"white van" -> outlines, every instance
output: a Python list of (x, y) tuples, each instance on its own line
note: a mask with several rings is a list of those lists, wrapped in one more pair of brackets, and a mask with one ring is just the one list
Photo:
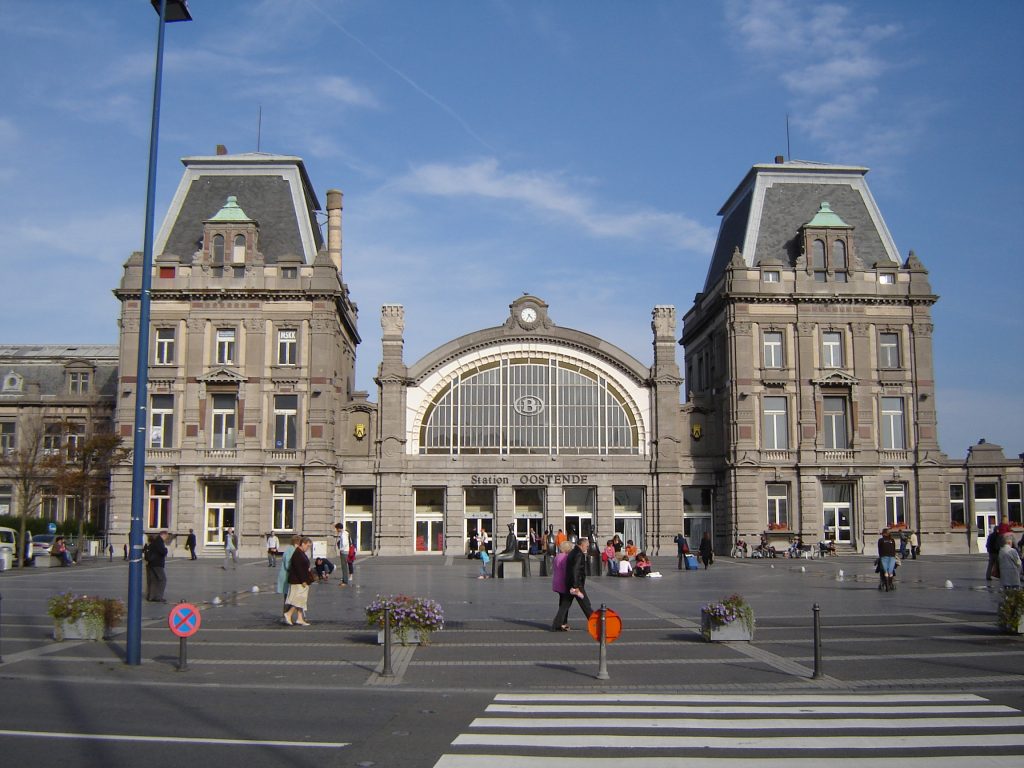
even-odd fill
[(0, 527), (0, 570), (4, 570), (11, 567), (14, 561), (18, 532), (13, 529), (5, 527)]

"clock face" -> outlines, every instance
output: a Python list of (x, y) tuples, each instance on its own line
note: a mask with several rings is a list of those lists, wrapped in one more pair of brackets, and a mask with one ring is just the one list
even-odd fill
[(524, 307), (520, 312), (520, 319), (525, 323), (532, 323), (536, 321), (537, 317), (537, 311), (532, 307)]

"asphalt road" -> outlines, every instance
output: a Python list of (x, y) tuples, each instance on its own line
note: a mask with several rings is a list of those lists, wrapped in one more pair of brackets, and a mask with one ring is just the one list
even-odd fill
[[(311, 601), (311, 628), (285, 627), (279, 623), (280, 596), (271, 593), (274, 571), (255, 561), (225, 572), (218, 561), (170, 562), (168, 598), (192, 601), (203, 608), (203, 627), (188, 644), (189, 669), (177, 670), (179, 644), (166, 627), (167, 605), (144, 604), (143, 664), (124, 665), (124, 635), (102, 643), (51, 641), (45, 599), (61, 590), (116, 596), (125, 594), (127, 566), (119, 562), (0, 574), (0, 750), (4, 764), (71, 766), (176, 766), (238, 760), (247, 766), (382, 766), (458, 768), (553, 764), (571, 768), (576, 757), (601, 767), (636, 758), (648, 768), (670, 768), (696, 756), (711, 766), (813, 761), (896, 759), (902, 765), (1021, 765), (1024, 650), (1020, 637), (1000, 634), (993, 623), (997, 596), (983, 580), (983, 559), (962, 557), (907, 562), (895, 594), (879, 593), (867, 558), (835, 558), (824, 561), (731, 561), (722, 557), (708, 572), (678, 572), (669, 558), (655, 563), (665, 577), (657, 580), (590, 578), (591, 599), (614, 608), (623, 617), (624, 635), (608, 648), (609, 681), (597, 680), (597, 646), (582, 630), (581, 614), (574, 608), (572, 633), (548, 632), (556, 601), (546, 579), (478, 581), (476, 563), (463, 560), (389, 558), (360, 561), (355, 586), (315, 585)], [(404, 592), (437, 598), (445, 608), (447, 625), (429, 647), (395, 649), (395, 679), (380, 678), (381, 651), (364, 622), (363, 608), (378, 593)], [(707, 644), (697, 634), (700, 605), (734, 592), (742, 593), (755, 608), (758, 624), (754, 643)], [(822, 609), (824, 678), (813, 681), (812, 605)], [(912, 696), (887, 713), (878, 706), (885, 696)], [(794, 698), (795, 720), (783, 718), (786, 696)], [(568, 694), (569, 716), (550, 710)], [(575, 738), (602, 747), (566, 748)]]

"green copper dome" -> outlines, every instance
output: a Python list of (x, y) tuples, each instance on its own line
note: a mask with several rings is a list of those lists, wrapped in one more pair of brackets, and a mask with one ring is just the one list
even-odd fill
[(819, 228), (849, 228), (850, 225), (846, 224), (831, 208), (829, 202), (822, 202), (818, 211), (812, 219), (804, 226)]
[(247, 222), (251, 220), (238, 205), (236, 196), (233, 195), (228, 197), (224, 206), (208, 221), (215, 222), (223, 222), (227, 221), (238, 222), (242, 221)]

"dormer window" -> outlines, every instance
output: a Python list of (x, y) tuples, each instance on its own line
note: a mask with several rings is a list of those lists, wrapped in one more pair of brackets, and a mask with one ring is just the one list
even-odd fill
[(233, 263), (237, 264), (241, 264), (245, 262), (246, 242), (244, 235), (239, 234), (235, 236), (233, 245), (232, 258)]
[(815, 239), (812, 244), (812, 264), (814, 279), (817, 282), (826, 282), (827, 271), (825, 252), (825, 243), (819, 239)]
[(17, 392), (22, 390), (23, 386), (23, 378), (15, 372), (11, 371), (3, 379), (3, 384), (2, 388), (4, 392)]
[(847, 282), (847, 267), (846, 243), (842, 240), (836, 240), (833, 244), (831, 259), (835, 282)]
[(224, 260), (224, 239), (223, 235), (218, 234), (213, 236), (212, 245), (212, 255), (214, 264), (223, 264)]
[(895, 278), (895, 274), (890, 272), (883, 272), (878, 274), (878, 283), (883, 284), (890, 285), (895, 284), (896, 280)]
[(852, 255), (852, 227), (844, 222), (831, 208), (828, 202), (822, 202), (819, 209), (811, 221), (803, 226), (804, 252), (807, 258), (806, 269), (815, 282), (848, 282)]
[(90, 376), (89, 372), (81, 371), (76, 372), (69, 372), (68, 376), (69, 388), (69, 393), (73, 395), (83, 395), (88, 394), (90, 385)]
[(766, 270), (762, 273), (763, 281), (766, 283), (779, 283), (781, 280), (781, 275), (780, 271), (776, 270)]

